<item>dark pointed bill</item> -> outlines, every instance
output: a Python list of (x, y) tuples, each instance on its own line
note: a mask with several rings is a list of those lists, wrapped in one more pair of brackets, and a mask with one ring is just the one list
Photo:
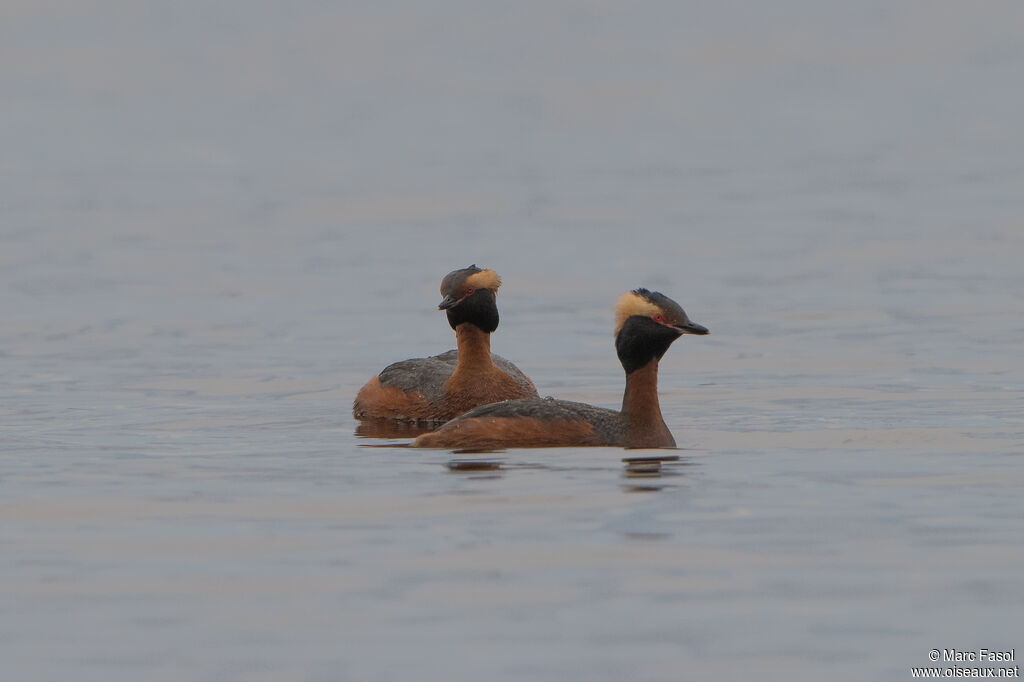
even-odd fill
[(674, 328), (684, 334), (706, 335), (709, 334), (709, 330), (705, 327), (699, 324), (689, 321), (685, 322), (687, 323), (673, 325)]
[(438, 310), (447, 310), (453, 307), (458, 304), (462, 300), (450, 295), (446, 295), (438, 306)]

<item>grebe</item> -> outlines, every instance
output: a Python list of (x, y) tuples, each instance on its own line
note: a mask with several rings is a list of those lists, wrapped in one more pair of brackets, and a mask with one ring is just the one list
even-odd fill
[(438, 430), (418, 436), (411, 445), (415, 447), (486, 449), (512, 447), (603, 446), (644, 447), (675, 447), (675, 441), (661, 414), (657, 390), (658, 362), (670, 345), (683, 334), (706, 335), (709, 329), (691, 321), (678, 304), (662, 294), (640, 288), (622, 295), (616, 303), (616, 351), (626, 374), (626, 384), (621, 411), (550, 398), (531, 398), (505, 401), (477, 408), (449, 422)]
[(443, 278), (440, 288), (442, 300), (437, 309), (446, 311), (449, 323), (456, 333), (457, 348), (436, 356), (406, 360), (389, 365), (359, 391), (353, 405), (353, 415), (359, 419), (387, 419), (444, 422), (476, 407), (497, 401), (538, 396), (532, 381), (509, 361), (490, 353), (490, 335), (498, 326), (499, 318), (495, 297), (502, 280), (494, 271), (471, 266), (450, 273)]

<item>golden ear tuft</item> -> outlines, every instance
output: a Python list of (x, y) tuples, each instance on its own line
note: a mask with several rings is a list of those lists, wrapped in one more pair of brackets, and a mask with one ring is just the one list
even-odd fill
[(495, 271), (488, 269), (484, 269), (467, 277), (465, 281), (465, 286), (477, 289), (489, 289), (496, 292), (501, 284), (501, 279)]
[(626, 321), (631, 316), (638, 315), (648, 317), (653, 316), (661, 310), (658, 306), (652, 303), (642, 296), (634, 292), (628, 292), (621, 295), (618, 299), (615, 306), (615, 314), (616, 320), (615, 335), (618, 335)]

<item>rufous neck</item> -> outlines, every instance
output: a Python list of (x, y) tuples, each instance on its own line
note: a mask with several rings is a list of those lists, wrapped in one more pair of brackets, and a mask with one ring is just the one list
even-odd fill
[(626, 375), (626, 384), (621, 411), (631, 425), (664, 424), (660, 409), (657, 386), (658, 374), (658, 359), (654, 358), (644, 366)]
[(474, 324), (469, 322), (460, 324), (455, 328), (458, 352), (458, 358), (456, 371), (472, 368), (493, 367), (493, 363), (490, 351), (490, 334), (482, 330)]

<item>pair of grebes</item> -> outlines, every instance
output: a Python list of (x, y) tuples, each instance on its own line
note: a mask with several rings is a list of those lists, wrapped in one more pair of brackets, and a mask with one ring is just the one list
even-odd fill
[(708, 335), (708, 329), (691, 321), (679, 304), (660, 293), (640, 288), (622, 295), (615, 305), (615, 346), (627, 377), (621, 412), (576, 402), (539, 397), (532, 381), (512, 363), (490, 352), (490, 335), (498, 326), (496, 294), (501, 282), (495, 271), (472, 266), (449, 273), (441, 282), (439, 310), (446, 310), (449, 323), (456, 333), (457, 349), (433, 357), (400, 361), (387, 367), (360, 390), (353, 405), (354, 417), (444, 423), (437, 430), (417, 436), (411, 446), (431, 448), (484, 449), (511, 447), (606, 446), (639, 447), (675, 447), (675, 441), (661, 414), (657, 390), (658, 362), (671, 344), (683, 334)]

